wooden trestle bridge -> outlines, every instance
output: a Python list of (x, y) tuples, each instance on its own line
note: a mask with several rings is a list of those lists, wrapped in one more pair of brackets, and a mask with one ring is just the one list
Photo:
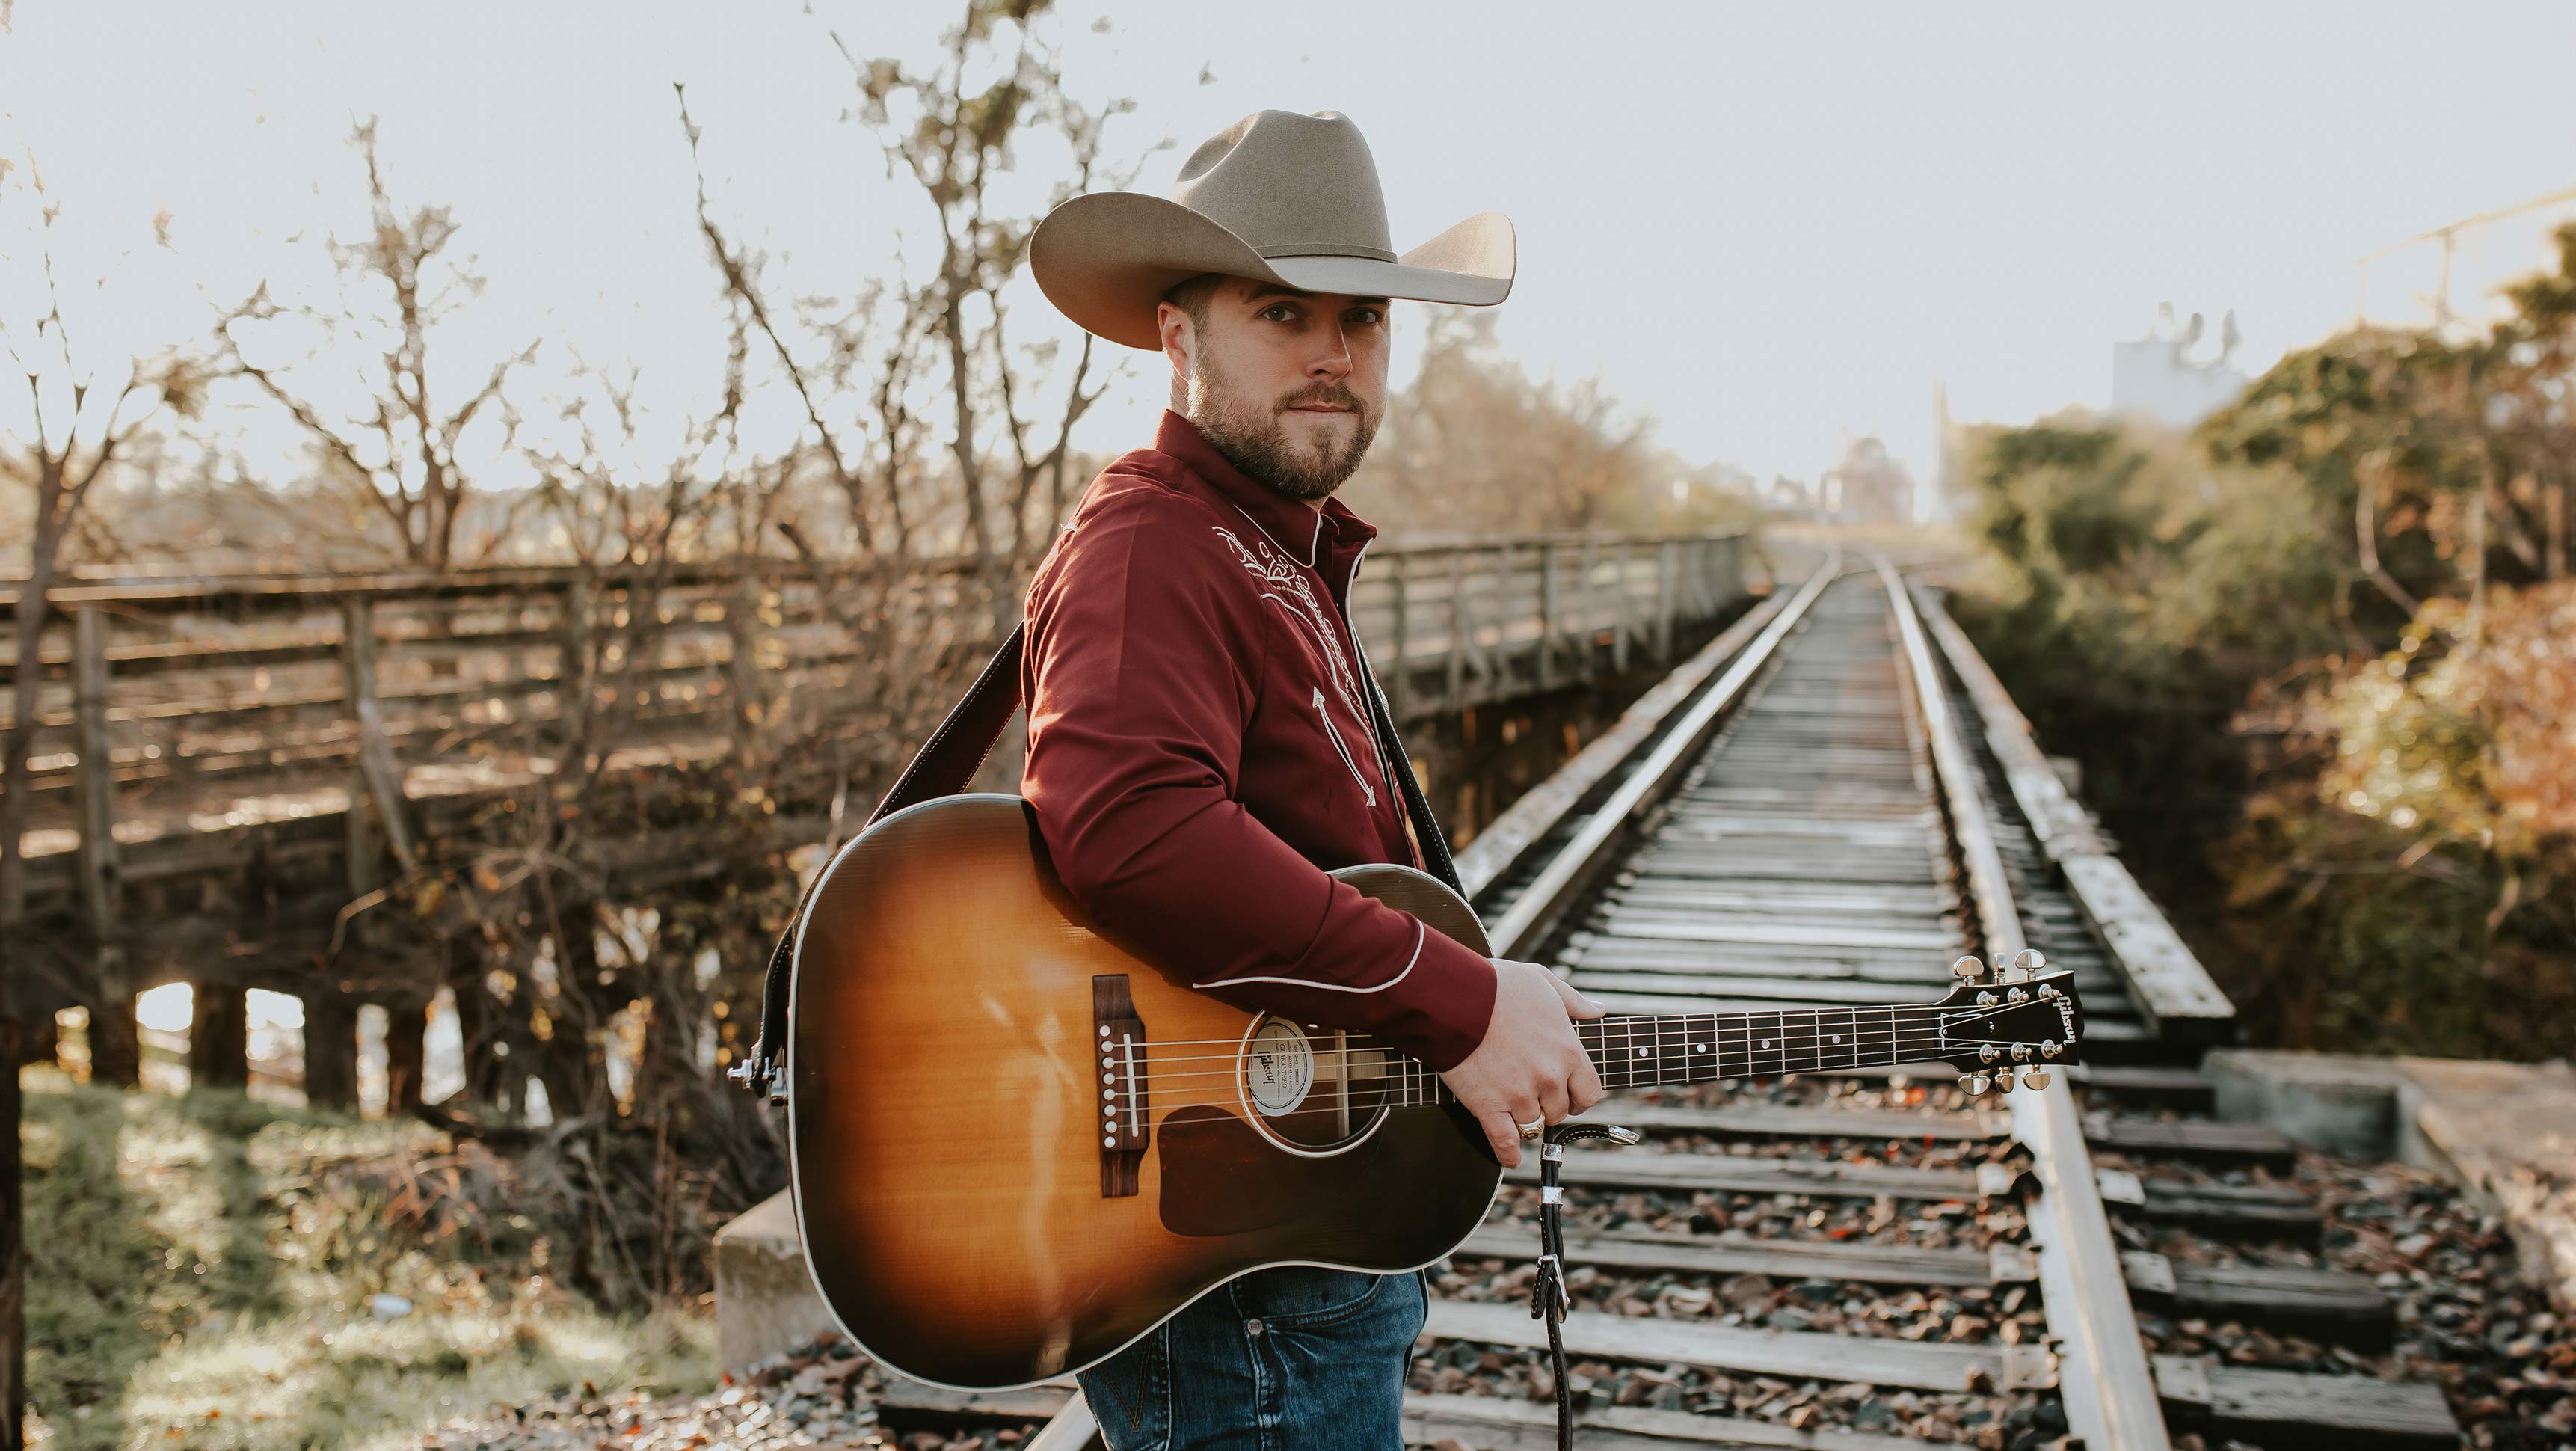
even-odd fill
[[(784, 849), (822, 841), (853, 793), (861, 809), (892, 776), (909, 723), (880, 700), (909, 683), (933, 715), (992, 647), (1017, 598), (968, 560), (824, 577), (781, 563), (636, 571), (524, 568), (413, 575), (86, 580), (51, 589), (27, 821), (28, 939), (11, 945), (20, 1013), (40, 1054), (57, 1009), (81, 1006), (102, 1026), (130, 1022), (137, 993), (175, 979), (195, 985), (194, 1071), (216, 1082), (244, 1081), (243, 993), (263, 987), (305, 999), (303, 1086), (318, 1099), (354, 1102), (356, 1011), (363, 1001), (387, 1007), (395, 1091), (418, 1091), (423, 1013), (438, 975), (372, 975), (353, 965), (353, 925), (420, 847), (541, 789), (591, 742), (606, 776), (647, 783), (763, 744), (819, 764), (773, 779), (769, 842)], [(1375, 550), (1353, 601), (1357, 624), (1399, 713), (1417, 721), (1651, 676), (1746, 603), (1748, 571), (1743, 535), (1526, 537)], [(703, 865), (702, 825), (663, 810), (664, 829), (605, 844), (603, 897), (641, 900)], [(94, 1031), (97, 1072), (130, 1082), (134, 1045)], [(0, 682), (14, 681), (16, 641), (0, 643)]]

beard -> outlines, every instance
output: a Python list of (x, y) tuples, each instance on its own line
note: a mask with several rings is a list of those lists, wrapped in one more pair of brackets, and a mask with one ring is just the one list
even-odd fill
[[(1372, 442), (1379, 419), (1352, 390), (1338, 383), (1313, 383), (1269, 400), (1252, 399), (1202, 359), (1188, 382), (1189, 417), (1212, 446), (1247, 477), (1285, 496), (1311, 503), (1330, 497), (1355, 471)], [(1346, 408), (1357, 425), (1345, 441), (1301, 442), (1289, 433), (1288, 410), (1309, 404)]]

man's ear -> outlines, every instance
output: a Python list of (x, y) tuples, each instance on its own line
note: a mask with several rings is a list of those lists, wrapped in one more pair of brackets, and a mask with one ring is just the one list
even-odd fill
[(1195, 325), (1187, 309), (1167, 301), (1158, 303), (1157, 317), (1158, 335), (1171, 368), (1169, 405), (1173, 411), (1186, 414), (1189, 407), (1189, 385), (1196, 346)]
[(1157, 329), (1162, 348), (1177, 376), (1185, 379), (1191, 375), (1196, 343), (1194, 322), (1187, 310), (1165, 300), (1157, 305)]

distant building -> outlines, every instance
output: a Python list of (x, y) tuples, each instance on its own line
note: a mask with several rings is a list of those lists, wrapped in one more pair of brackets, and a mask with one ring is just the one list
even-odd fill
[(2161, 307), (2157, 324), (2144, 339), (2113, 343), (2111, 411), (2115, 416), (2149, 420), (2184, 431), (2239, 398), (2250, 380), (2228, 363), (2239, 339), (2233, 310), (2225, 314), (2218, 353), (2206, 361), (2192, 360), (2188, 351), (2200, 341), (2206, 324), (2202, 313), (2192, 313), (2188, 324), (2177, 326), (2171, 304)]
[(1935, 428), (1938, 452), (1936, 469), (1932, 487), (1924, 493), (1918, 522), (1939, 523), (1965, 518), (1970, 509), (1973, 489), (1967, 473), (1971, 452), (1966, 429), (1952, 417), (1945, 383), (1937, 381), (1934, 386)]
[(1821, 517), (1842, 522), (1906, 523), (1915, 521), (1915, 484), (1910, 474), (1875, 435), (1863, 435), (1847, 443), (1842, 461), (1819, 477), (1817, 500)]
[(1786, 515), (1807, 516), (1816, 513), (1816, 499), (1813, 489), (1804, 481), (1776, 473), (1758, 497), (1763, 507), (1772, 512)]

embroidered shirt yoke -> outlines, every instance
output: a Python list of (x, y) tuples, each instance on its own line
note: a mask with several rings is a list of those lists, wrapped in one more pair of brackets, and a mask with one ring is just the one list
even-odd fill
[(1022, 696), (1030, 704), (1024, 787), (1059, 877), (1102, 927), (1178, 979), (1238, 1006), (1380, 1035), (1435, 1068), (1453, 1067), (1481, 1041), (1495, 993), (1492, 966), (1481, 956), (1326, 875), (1331, 868), (1378, 861), (1420, 865), (1399, 797), (1370, 723), (1371, 678), (1348, 621), (1348, 590), (1375, 530), (1334, 500), (1319, 512), (1255, 483), (1228, 464), (1185, 417), (1166, 412), (1152, 448), (1122, 455), (1097, 477), (1038, 573), (1029, 596)]

